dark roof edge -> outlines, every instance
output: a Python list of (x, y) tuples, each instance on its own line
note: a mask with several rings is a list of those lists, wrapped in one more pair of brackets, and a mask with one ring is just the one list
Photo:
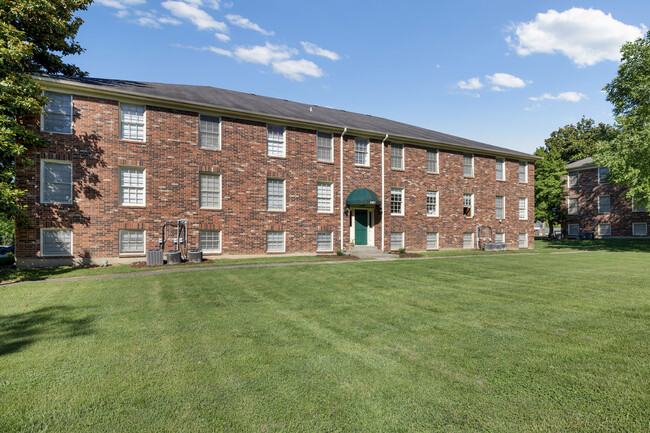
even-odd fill
[[(54, 76), (42, 74), (31, 74), (36, 80), (48, 83), (57, 84), (68, 88), (83, 89), (93, 92), (102, 93), (108, 95), (120, 95), (137, 99), (144, 99), (154, 101), (160, 101), (190, 107), (202, 107), (226, 113), (232, 113), (262, 119), (289, 121), (299, 125), (317, 126), (339, 130), (348, 129), (347, 134), (351, 135), (355, 132), (383, 139), (387, 133), (380, 131), (364, 130), (353, 128), (348, 128), (344, 125), (337, 125), (282, 116), (277, 116), (243, 109), (226, 107), (213, 104), (206, 104), (198, 102), (118, 89), (110, 89), (105, 86), (85, 83), (69, 79), (64, 76)], [(542, 158), (528, 153), (502, 148), (503, 151), (490, 150), (478, 147), (466, 146), (440, 141), (434, 141), (416, 137), (388, 134), (392, 141), (404, 141), (416, 144), (442, 145), (455, 150), (473, 150), (483, 154), (514, 157), (525, 160), (534, 161)]]

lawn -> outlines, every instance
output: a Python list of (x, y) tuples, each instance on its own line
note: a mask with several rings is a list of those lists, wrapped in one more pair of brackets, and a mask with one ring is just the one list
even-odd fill
[(0, 287), (0, 431), (51, 432), (140, 431), (368, 432), (373, 431), (648, 431), (650, 423), (650, 280), (647, 275), (650, 254), (643, 248), (610, 248), (580, 254), (488, 255), (477, 257), (330, 265), (209, 270), (165, 275), (135, 275), (129, 278), (32, 284)]

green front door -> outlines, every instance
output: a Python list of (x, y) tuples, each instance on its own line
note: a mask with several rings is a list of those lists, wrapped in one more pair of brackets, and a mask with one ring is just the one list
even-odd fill
[(355, 212), (355, 245), (367, 245), (368, 218), (368, 214), (367, 210), (363, 209), (356, 209)]

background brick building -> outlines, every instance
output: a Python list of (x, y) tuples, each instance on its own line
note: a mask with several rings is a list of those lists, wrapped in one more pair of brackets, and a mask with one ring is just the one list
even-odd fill
[(625, 196), (626, 188), (612, 185), (607, 182), (608, 169), (596, 166), (591, 157), (589, 157), (567, 165), (567, 200), (566, 204), (567, 216), (563, 231), (568, 237), (577, 237), (582, 236), (586, 233), (593, 233), (595, 237), (617, 237), (648, 236), (648, 225), (650, 218), (645, 207), (636, 206)]
[[(25, 201), (33, 224), (16, 231), (16, 255), (20, 266), (54, 265), (74, 262), (142, 260), (146, 249), (157, 248), (163, 222), (181, 218), (189, 220), (188, 245), (210, 254), (242, 254), (330, 252), (365, 243), (387, 251), (404, 246), (411, 250), (475, 247), (477, 226), (488, 225), (509, 248), (533, 247), (534, 156), (376, 117), (215, 88), (84, 78), (38, 77), (51, 100), (44, 115), (33, 124), (53, 145), (30, 153), (35, 165), (19, 170), (17, 183), (28, 191)], [(380, 202), (346, 203), (355, 190), (366, 189), (376, 193)]]

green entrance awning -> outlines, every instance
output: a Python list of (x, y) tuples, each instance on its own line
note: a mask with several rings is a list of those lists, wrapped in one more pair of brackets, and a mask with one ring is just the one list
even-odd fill
[(378, 196), (372, 191), (368, 189), (364, 188), (360, 188), (351, 192), (348, 196), (346, 200), (346, 205), (380, 205), (381, 202)]

